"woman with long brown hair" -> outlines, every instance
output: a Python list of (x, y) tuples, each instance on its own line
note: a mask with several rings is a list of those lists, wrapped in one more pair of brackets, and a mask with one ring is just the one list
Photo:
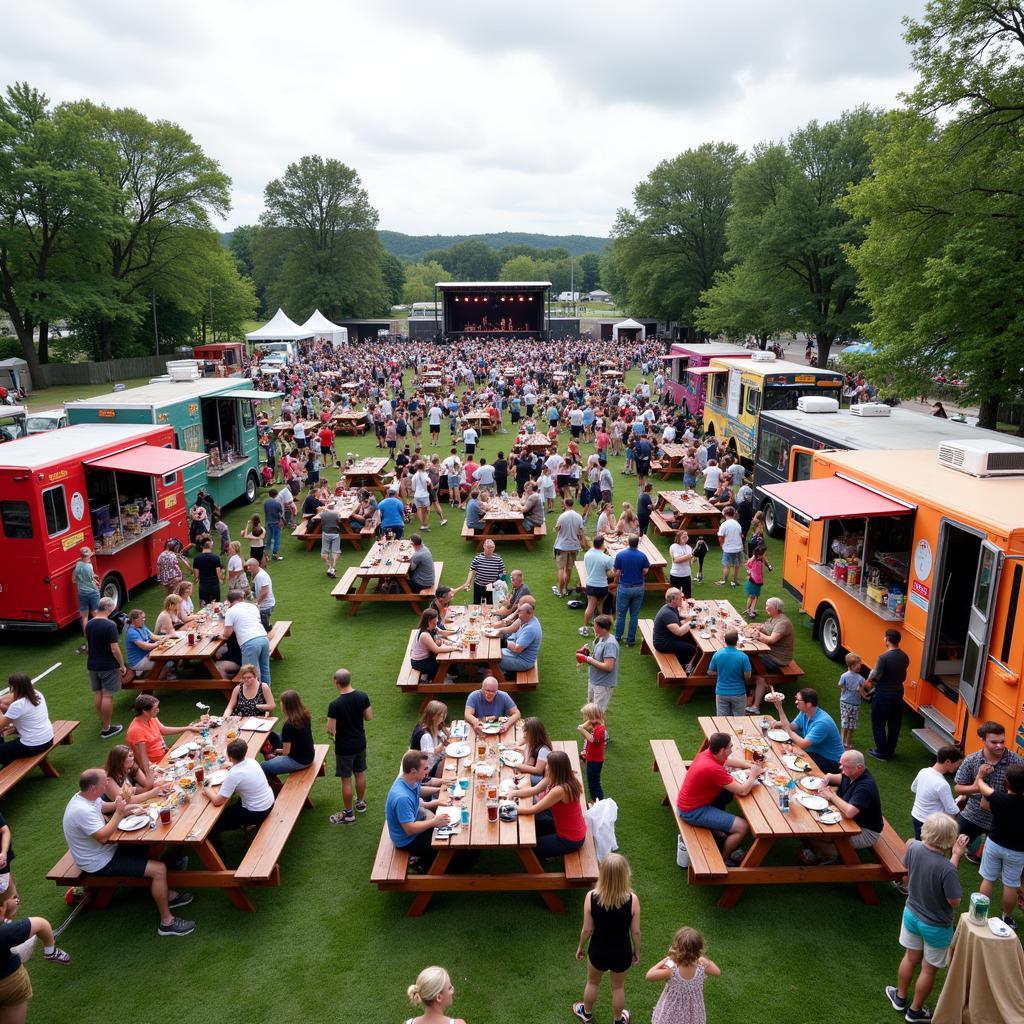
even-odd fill
[[(9, 693), (0, 704), (0, 765), (6, 765), (17, 759), (41, 753), (53, 745), (54, 735), (45, 699), (42, 693), (35, 689), (29, 676), (24, 673), (15, 673), (8, 676)], [(18, 738), (4, 742), (2, 737), (4, 732), (15, 730)]]
[(448, 731), (443, 727), (448, 713), (448, 708), (442, 701), (430, 700), (424, 707), (410, 740), (410, 749), (421, 750), (428, 754), (428, 770), (431, 776), (439, 775), (444, 763), (445, 755), (445, 745), (448, 739)]
[(537, 785), (510, 791), (509, 797), (513, 799), (540, 796), (538, 802), (519, 805), (518, 815), (538, 815), (536, 825), (537, 838), (536, 855), (543, 860), (579, 850), (586, 838), (587, 830), (581, 802), (582, 784), (573, 771), (568, 755), (563, 751), (552, 751), (547, 758), (544, 776)]
[(117, 744), (111, 748), (104, 767), (108, 777), (104, 795), (111, 803), (120, 795), (129, 803), (144, 801), (152, 797), (163, 795), (171, 789), (170, 785), (155, 786), (152, 772), (144, 770), (136, 761), (133, 750), (125, 744)]
[(444, 652), (459, 650), (458, 646), (448, 643), (437, 643), (438, 613), (434, 607), (428, 607), (422, 614), (418, 625), (410, 652), (411, 667), (427, 677), (427, 681), (432, 681), (438, 670), (437, 655)]
[(529, 717), (522, 721), (522, 732), (525, 742), (519, 746), (524, 755), (525, 761), (520, 767), (520, 772), (531, 775), (531, 785), (536, 785), (541, 782), (546, 770), (547, 758), (552, 749), (552, 744), (542, 720), (538, 717)]
[(311, 727), (311, 715), (296, 690), (286, 690), (281, 695), (281, 707), (285, 717), (285, 722), (281, 730), (281, 747), (274, 750), (272, 758), (264, 761), (262, 766), (265, 774), (269, 777), (301, 770), (313, 763), (315, 753)]

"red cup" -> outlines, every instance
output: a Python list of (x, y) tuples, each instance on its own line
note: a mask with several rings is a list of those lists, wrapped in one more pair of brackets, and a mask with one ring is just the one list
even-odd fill
[(586, 656), (578, 652), (575, 657), (576, 657), (577, 663), (581, 664), (585, 662)]
[(469, 646), (469, 650), (471, 654), (476, 654), (478, 645), (477, 641), (471, 641)]
[(161, 823), (168, 826), (171, 822), (172, 812), (170, 807), (161, 807), (159, 814)]

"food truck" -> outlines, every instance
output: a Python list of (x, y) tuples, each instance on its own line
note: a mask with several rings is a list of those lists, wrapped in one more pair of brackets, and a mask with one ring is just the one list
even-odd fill
[[(810, 478), (765, 486), (772, 499), (786, 506), (789, 513), (784, 559), (784, 584), (813, 622), (813, 634), (828, 657), (840, 662), (853, 649), (871, 666), (884, 649), (884, 630), (897, 628), (911, 663), (904, 689), (906, 704), (921, 715), (925, 724), (913, 732), (931, 751), (946, 743), (957, 743), (969, 752), (981, 747), (975, 729), (985, 719), (1004, 723), (1011, 745), (1024, 746), (1021, 730), (1024, 654), (1024, 603), (1024, 450), (1010, 443), (984, 439), (944, 441), (932, 449), (903, 451), (862, 450), (810, 452)], [(791, 460), (808, 451), (794, 447)]]
[(214, 343), (197, 346), (193, 349), (193, 358), (200, 362), (203, 376), (211, 377), (228, 377), (241, 375), (242, 370), (243, 356), (245, 348), (244, 344), (240, 342)]
[(205, 461), (206, 455), (174, 449), (174, 431), (168, 426), (101, 424), (75, 426), (22, 438), (0, 447), (0, 526), (3, 536), (3, 557), (0, 561), (0, 630), (53, 631), (78, 619), (77, 593), (71, 575), (82, 545), (95, 549), (94, 564), (102, 595), (112, 597), (119, 609), (131, 589), (155, 576), (157, 556), (171, 537), (188, 544), (187, 511), (181, 474), (189, 467)]
[[(772, 536), (781, 537), (785, 529), (786, 507), (769, 499), (764, 490), (765, 485), (787, 481), (790, 470), (790, 451), (793, 446), (814, 450), (883, 449), (898, 450), (936, 448), (941, 441), (965, 439), (1000, 441), (1024, 448), (1024, 439), (1001, 433), (878, 403), (864, 403), (842, 410), (838, 402), (816, 399), (805, 408), (762, 412), (753, 472), (754, 508), (763, 511), (765, 527)], [(792, 480), (809, 479), (811, 452), (803, 451), (792, 461)]]
[(0, 444), (26, 436), (27, 432), (27, 410), (24, 406), (16, 405), (0, 405)]
[(184, 381), (165, 381), (66, 404), (70, 423), (146, 423), (173, 426), (177, 447), (209, 457), (188, 467), (184, 476), (185, 495), (190, 507), (201, 488), (222, 508), (239, 497), (250, 503), (255, 499), (259, 484), (258, 444), (254, 404), (281, 396), (278, 392), (254, 391), (250, 380), (230, 378)]
[(710, 342), (705, 344), (687, 342), (672, 344), (669, 353), (660, 357), (666, 364), (665, 391), (671, 395), (673, 403), (699, 419), (703, 416), (708, 377), (712, 372), (708, 368), (712, 359), (721, 358), (749, 359), (753, 355), (753, 351), (738, 345)]
[(708, 388), (704, 410), (704, 431), (729, 440), (729, 445), (747, 465), (751, 465), (756, 453), (760, 412), (796, 408), (801, 397), (820, 396), (840, 400), (843, 375), (835, 371), (819, 369), (777, 359), (773, 353), (757, 351), (744, 361), (727, 358), (713, 358), (707, 368), (711, 382)]

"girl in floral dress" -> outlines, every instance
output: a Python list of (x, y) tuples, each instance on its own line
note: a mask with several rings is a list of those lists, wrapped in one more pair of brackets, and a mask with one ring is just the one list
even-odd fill
[(653, 1012), (652, 1024), (706, 1024), (703, 990), (706, 975), (717, 976), (721, 974), (720, 968), (704, 955), (704, 939), (696, 929), (684, 926), (676, 932), (667, 956), (650, 969), (645, 976), (648, 981), (666, 981), (665, 986)]

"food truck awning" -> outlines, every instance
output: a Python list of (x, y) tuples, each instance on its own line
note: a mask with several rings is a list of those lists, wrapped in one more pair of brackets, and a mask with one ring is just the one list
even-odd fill
[(659, 356), (659, 360), (668, 361), (689, 358), (691, 353), (671, 353), (669, 354), (664, 354)]
[(208, 396), (219, 399), (248, 399), (254, 401), (269, 401), (278, 399), (283, 397), (283, 393), (274, 391), (262, 391), (247, 389), (238, 389)]
[(846, 479), (834, 477), (767, 485), (761, 489), (791, 510), (811, 520), (834, 518), (848, 518), (901, 515), (911, 513), (914, 507), (883, 495)]
[(724, 367), (702, 366), (700, 367), (688, 367), (687, 373), (698, 376), (703, 376), (717, 374), (726, 374), (729, 370)]
[(121, 452), (84, 462), (91, 468), (134, 473), (151, 476), (161, 476), (176, 472), (188, 466), (207, 458), (206, 454), (151, 445), (140, 445)]

